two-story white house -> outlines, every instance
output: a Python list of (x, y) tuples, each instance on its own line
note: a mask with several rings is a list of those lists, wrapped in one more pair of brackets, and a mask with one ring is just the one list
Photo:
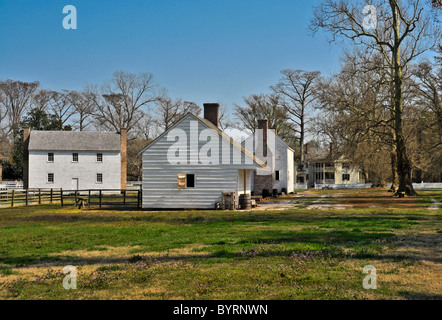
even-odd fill
[(331, 145), (329, 151), (325, 148), (311, 147), (306, 143), (305, 154), (305, 171), (300, 173), (297, 181), (303, 183), (305, 180), (299, 181), (299, 178), (306, 176), (306, 179), (308, 187), (313, 187), (316, 185), (329, 185), (338, 188), (350, 187), (361, 184), (365, 184), (365, 180), (363, 172), (359, 168), (348, 161), (345, 158), (338, 150), (334, 150)]
[(25, 189), (44, 188), (62, 188), (63, 190), (126, 189), (127, 157), (127, 129), (122, 129), (120, 133), (100, 132), (48, 131), (32, 131), (28, 128), (24, 129), (24, 173), (23, 181)]

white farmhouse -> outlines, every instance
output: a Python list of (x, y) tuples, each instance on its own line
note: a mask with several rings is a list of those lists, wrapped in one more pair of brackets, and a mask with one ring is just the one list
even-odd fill
[(302, 181), (297, 182), (304, 182), (303, 178), (305, 175), (308, 187), (313, 187), (317, 185), (324, 185), (333, 188), (349, 188), (361, 185), (365, 185), (365, 178), (363, 173), (359, 168), (348, 161), (343, 156), (338, 150), (334, 150), (333, 145), (330, 145), (330, 149), (315, 147), (311, 147), (306, 143), (305, 154), (305, 171), (298, 174), (298, 180), (301, 176)]
[[(266, 164), (271, 168), (271, 172), (267, 174), (259, 174), (253, 173), (253, 182), (252, 189), (254, 195), (262, 195), (263, 189), (267, 189), (271, 193), (274, 188), (279, 193), (283, 191), (289, 193), (294, 191), (295, 170), (294, 151), (291, 147), (280, 138), (273, 129), (268, 129), (268, 120), (258, 120), (258, 133), (247, 138), (243, 144), (245, 147), (264, 162), (266, 162), (265, 158), (260, 158), (261, 155), (268, 159)], [(271, 160), (274, 164), (267, 163)]]
[(234, 192), (237, 196), (251, 194), (251, 172), (258, 168), (262, 168), (266, 166), (218, 128), (219, 116), (219, 104), (204, 104), (204, 119), (191, 113), (189, 113), (162, 134), (141, 151), (143, 167), (142, 192), (142, 207), (148, 209), (214, 209), (217, 203), (222, 203), (222, 192)]
[(62, 188), (63, 190), (126, 189), (127, 159), (127, 129), (121, 129), (121, 133), (99, 132), (47, 131), (31, 131), (29, 127), (24, 129), (24, 174), (23, 181), (25, 189), (44, 188)]

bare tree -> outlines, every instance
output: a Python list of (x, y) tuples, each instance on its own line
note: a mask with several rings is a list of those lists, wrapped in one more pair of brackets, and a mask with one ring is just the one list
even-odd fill
[(79, 131), (84, 131), (91, 123), (93, 119), (93, 115), (96, 111), (96, 107), (94, 103), (94, 97), (92, 92), (88, 91), (79, 92), (75, 91), (70, 91), (69, 96), (70, 102), (73, 108), (74, 118), (75, 116), (74, 123), (76, 127), (77, 127)]
[[(323, 0), (321, 4), (314, 8), (314, 17), (311, 24), (313, 32), (322, 29), (330, 32), (332, 42), (338, 37), (351, 40), (355, 45), (360, 45), (382, 55), (392, 76), (393, 99), (394, 103), (390, 108), (394, 119), (394, 132), (395, 148), (399, 181), (398, 193), (404, 192), (408, 195), (416, 195), (411, 180), (411, 166), (406, 147), (404, 134), (403, 75), (403, 68), (423, 53), (436, 47), (441, 34), (432, 25), (433, 20), (425, 11), (420, 0), (401, 1), (397, 0), (381, 1), (360, 1), (338, 0)], [(371, 5), (370, 12), (376, 7), (376, 25), (367, 22), (367, 18), (363, 12), (364, 5)]]
[(26, 82), (8, 80), (0, 82), (0, 104), (5, 112), (9, 122), (9, 128), (8, 133), (12, 133), (13, 140), (19, 135), (21, 117), (29, 107), (31, 103), (33, 95), (34, 95), (39, 85), (39, 82)]
[(157, 100), (158, 96), (155, 92), (155, 86), (152, 75), (146, 73), (136, 74), (118, 71), (113, 74), (112, 79), (103, 86), (100, 93), (96, 92), (92, 97), (92, 101), (97, 110), (94, 118), (100, 126), (110, 130), (119, 131), (121, 127), (127, 128), (128, 132), (133, 129), (142, 118), (149, 105)]
[[(351, 160), (373, 179), (372, 181), (377, 185), (384, 185), (387, 179), (385, 166), (373, 166), (373, 163), (386, 164), (385, 158), (386, 154), (392, 155), (391, 149), (394, 145), (392, 131), (394, 127), (394, 122), (390, 115), (390, 110), (385, 107), (391, 105), (391, 90), (389, 86), (388, 74), (384, 72), (388, 69), (382, 68), (383, 58), (378, 55), (367, 55), (366, 51), (357, 50), (346, 54), (341, 71), (337, 74), (328, 79), (324, 79), (319, 83), (317, 91), (318, 103), (321, 113), (314, 123), (314, 130), (318, 131), (343, 152), (346, 157)], [(396, 174), (395, 158), (390, 157), (391, 177), (394, 186)]]
[(164, 96), (159, 98), (156, 103), (157, 107), (156, 111), (157, 115), (157, 124), (164, 130), (168, 130), (172, 125), (178, 121), (189, 112), (198, 115), (201, 111), (201, 109), (196, 103), (187, 101), (182, 101), (182, 99), (178, 99), (174, 100), (168, 96)]
[(277, 85), (270, 87), (273, 91), (281, 96), (281, 104), (289, 112), (291, 121), (295, 124), (295, 132), (299, 134), (299, 152), (300, 168), (303, 168), (304, 164), (304, 147), (305, 133), (307, 118), (307, 113), (316, 98), (315, 93), (315, 87), (320, 77), (320, 72), (318, 71), (310, 72), (302, 70), (296, 70), (286, 69), (281, 72), (283, 76)]
[(48, 109), (52, 98), (52, 91), (48, 90), (42, 89), (37, 91), (37, 93), (33, 96), (32, 103), (32, 107), (35, 109), (40, 110), (46, 113)]
[(171, 98), (166, 96), (161, 98), (156, 101), (157, 109), (156, 108), (157, 118), (157, 123), (164, 131), (169, 129), (178, 119), (182, 111), (183, 103), (181, 99), (174, 100)]
[(72, 104), (72, 101), (69, 90), (61, 90), (60, 92), (54, 91), (51, 92), (51, 98), (49, 108), (50, 113), (54, 115), (58, 122), (61, 130), (63, 127), (73, 115), (75, 111)]
[(258, 120), (264, 119), (269, 121), (269, 128), (275, 129), (280, 137), (286, 141), (289, 145), (293, 146), (295, 142), (293, 138), (294, 136), (294, 127), (288, 122), (289, 117), (286, 109), (281, 107), (279, 95), (271, 94), (267, 95), (263, 94), (257, 95), (258, 94), (253, 94), (244, 99), (245, 107), (235, 104), (235, 114), (244, 128), (250, 130), (253, 134), (258, 127)]

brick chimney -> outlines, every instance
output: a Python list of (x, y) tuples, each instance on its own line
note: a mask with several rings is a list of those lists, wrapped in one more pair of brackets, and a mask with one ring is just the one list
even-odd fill
[(127, 129), (125, 128), (121, 128), (120, 131), (121, 154), (121, 179), (120, 188), (124, 190), (126, 189), (127, 185)]
[(23, 188), (28, 190), (29, 186), (29, 139), (31, 131), (31, 127), (24, 127), (23, 138), (23, 146), (24, 150), (23, 155)]
[(263, 152), (263, 157), (267, 157), (268, 141), (268, 120), (258, 120), (258, 129), (261, 129), (262, 131), (262, 136), (263, 142), (262, 140)]
[(218, 128), (219, 126), (219, 104), (217, 103), (205, 103), (204, 106), (204, 118), (212, 123)]

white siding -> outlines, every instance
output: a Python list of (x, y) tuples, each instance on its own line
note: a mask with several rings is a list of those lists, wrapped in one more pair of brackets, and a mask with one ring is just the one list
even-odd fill
[[(121, 169), (121, 162), (120, 153), (114, 153), (98, 152), (103, 154), (103, 163), (97, 162), (97, 153), (87, 152), (61, 152), (54, 151), (54, 162), (48, 162), (48, 151), (29, 151), (29, 188), (62, 188), (66, 190), (72, 190), (72, 178), (79, 178), (79, 190), (96, 189), (120, 189)], [(96, 183), (96, 177), (97, 173), (103, 173), (103, 183)], [(54, 173), (54, 183), (47, 183), (48, 173)], [(72, 153), (79, 153), (79, 159), (77, 164), (72, 161)]]
[[(275, 137), (275, 156), (274, 154), (275, 164), (273, 173), (275, 178), (275, 171), (280, 171), (279, 181), (274, 180), (273, 187), (279, 191), (277, 192), (282, 192), (282, 188), (286, 188), (288, 193), (294, 191), (294, 152), (278, 137), (274, 136), (273, 131), (268, 131), (269, 139), (273, 139)], [(246, 140), (245, 146), (254, 148), (254, 144), (250, 142), (253, 136), (249, 136)], [(251, 189), (254, 190), (254, 186), (252, 184)], [(252, 175), (252, 182), (253, 180), (253, 173)], [(269, 149), (268, 152), (272, 152)]]
[[(218, 164), (171, 164), (167, 158), (168, 150), (176, 141), (167, 141), (167, 132), (148, 147), (143, 153), (143, 208), (152, 209), (158, 208), (171, 209), (191, 209), (195, 208), (208, 209), (213, 209), (216, 202), (221, 202), (221, 192), (234, 192), (238, 194), (243, 191), (242, 186), (243, 182), (239, 182), (239, 176), (244, 169), (255, 169), (257, 164), (246, 164), (243, 156), (239, 164), (222, 164), (222, 147), (220, 146)], [(188, 139), (187, 158), (199, 155), (190, 152), (190, 122), (197, 125), (198, 136), (207, 126), (189, 114), (172, 129), (180, 129), (187, 133)], [(195, 174), (195, 188), (178, 189), (178, 174)], [(226, 143), (230, 151), (230, 163), (233, 156), (233, 147)], [(198, 145), (198, 150), (208, 142), (200, 141)], [(248, 186), (250, 186), (250, 173), (248, 173)]]
[(287, 192), (289, 193), (294, 191), (295, 179), (295, 168), (294, 153), (292, 150), (288, 149), (287, 150), (287, 160), (288, 168), (287, 187)]

